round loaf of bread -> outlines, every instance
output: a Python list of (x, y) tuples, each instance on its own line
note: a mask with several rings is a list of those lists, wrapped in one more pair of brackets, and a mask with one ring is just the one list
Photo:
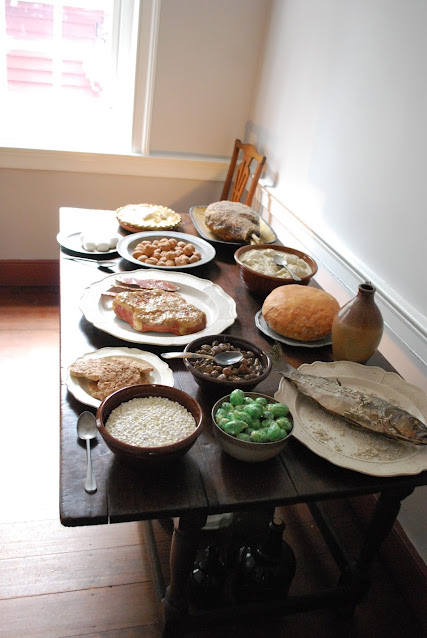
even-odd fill
[(266, 298), (262, 307), (262, 315), (269, 326), (280, 335), (299, 341), (313, 341), (324, 338), (331, 332), (333, 319), (340, 309), (338, 302), (332, 295), (320, 289), (294, 284), (277, 287)]

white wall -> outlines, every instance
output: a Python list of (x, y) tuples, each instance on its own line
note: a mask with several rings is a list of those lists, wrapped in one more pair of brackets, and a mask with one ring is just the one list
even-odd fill
[(427, 332), (427, 296), (424, 283), (427, 185), (425, 170), (427, 91), (427, 60), (425, 42), (427, 19), (427, 3), (423, 0), (321, 0), (275, 0), (273, 8), (258, 96), (253, 112), (251, 137), (262, 147), (268, 159), (268, 169), (281, 199), (289, 209), (360, 266), (366, 265), (375, 275), (375, 281), (401, 296)]
[[(318, 249), (322, 242), (373, 283), (417, 328), (421, 345), (425, 348), (427, 329), (427, 296), (425, 278), (425, 261), (427, 181), (425, 177), (427, 86), (425, 81), (427, 69), (426, 40), (427, 2), (419, 0), (273, 0), (258, 91), (249, 126), (250, 138), (267, 155), (268, 191), (282, 206), (284, 227), (296, 220), (308, 226), (316, 240), (309, 248)], [(403, 505), (399, 519), (422, 556), (427, 557), (427, 540), (421, 531), (425, 526), (425, 488), (419, 488)], [(419, 385), (427, 389), (427, 379), (425, 375)], [(393, 342), (384, 340), (391, 350)], [(336, 283), (329, 277), (331, 287)]]
[(253, 101), (258, 65), (270, 0), (162, 0), (156, 67), (151, 135), (151, 151), (156, 152), (171, 152), (218, 156), (230, 156), (235, 137), (243, 137)]
[(114, 210), (124, 204), (142, 202), (157, 203), (168, 206), (177, 211), (188, 211), (191, 206), (215, 200), (220, 196), (222, 184), (214, 181), (201, 181), (192, 179), (155, 178), (121, 175), (107, 175), (73, 172), (30, 170), (2, 169), (0, 173), (0, 260), (41, 259), (57, 259), (60, 251), (55, 237), (59, 230), (59, 207), (76, 207)]

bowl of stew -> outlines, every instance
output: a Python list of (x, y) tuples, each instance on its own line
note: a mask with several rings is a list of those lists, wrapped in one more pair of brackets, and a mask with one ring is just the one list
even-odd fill
[[(317, 262), (307, 254), (299, 250), (281, 245), (259, 244), (257, 245), (246, 245), (239, 248), (234, 254), (234, 258), (239, 270), (241, 279), (248, 289), (255, 294), (264, 298), (277, 287), (289, 284), (295, 284), (308, 285), (318, 269)], [(302, 281), (294, 281), (287, 271), (274, 263), (272, 257), (275, 252), (285, 255), (289, 266)]]
[(198, 338), (186, 345), (184, 351), (188, 352), (215, 355), (223, 351), (237, 351), (242, 353), (243, 357), (241, 362), (232, 366), (221, 366), (208, 359), (184, 359), (185, 366), (190, 371), (198, 385), (224, 391), (240, 388), (246, 390), (251, 390), (268, 376), (271, 370), (271, 360), (261, 347), (243, 338), (226, 334), (218, 334)]

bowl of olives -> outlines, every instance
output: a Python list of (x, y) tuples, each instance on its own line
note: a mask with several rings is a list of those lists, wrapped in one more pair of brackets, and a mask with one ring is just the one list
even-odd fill
[(236, 459), (248, 462), (261, 462), (273, 458), (283, 450), (293, 430), (293, 421), (292, 416), (287, 405), (277, 401), (272, 397), (254, 392), (245, 392), (237, 387), (230, 394), (219, 399), (212, 408), (212, 418), (214, 426), (214, 432), (217, 440), (225, 452)]
[(211, 391), (216, 390), (224, 392), (230, 392), (234, 389), (252, 390), (270, 374), (272, 364), (269, 357), (260, 347), (243, 338), (226, 334), (217, 334), (198, 338), (186, 345), (184, 351), (214, 356), (222, 352), (237, 352), (242, 354), (242, 359), (238, 364), (225, 366), (218, 365), (208, 359), (184, 359), (185, 366), (190, 371), (198, 385)]

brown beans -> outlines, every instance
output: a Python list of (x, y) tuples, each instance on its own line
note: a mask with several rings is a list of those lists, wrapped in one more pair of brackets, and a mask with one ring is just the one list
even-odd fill
[(216, 379), (227, 381), (238, 381), (255, 379), (263, 373), (264, 369), (259, 359), (253, 351), (242, 349), (227, 342), (223, 342), (213, 341), (214, 342), (204, 344), (194, 351), (197, 353), (215, 355), (225, 351), (236, 351), (241, 352), (243, 356), (243, 360), (234, 366), (220, 366), (207, 359), (192, 360), (191, 365), (195, 367), (199, 372)]

